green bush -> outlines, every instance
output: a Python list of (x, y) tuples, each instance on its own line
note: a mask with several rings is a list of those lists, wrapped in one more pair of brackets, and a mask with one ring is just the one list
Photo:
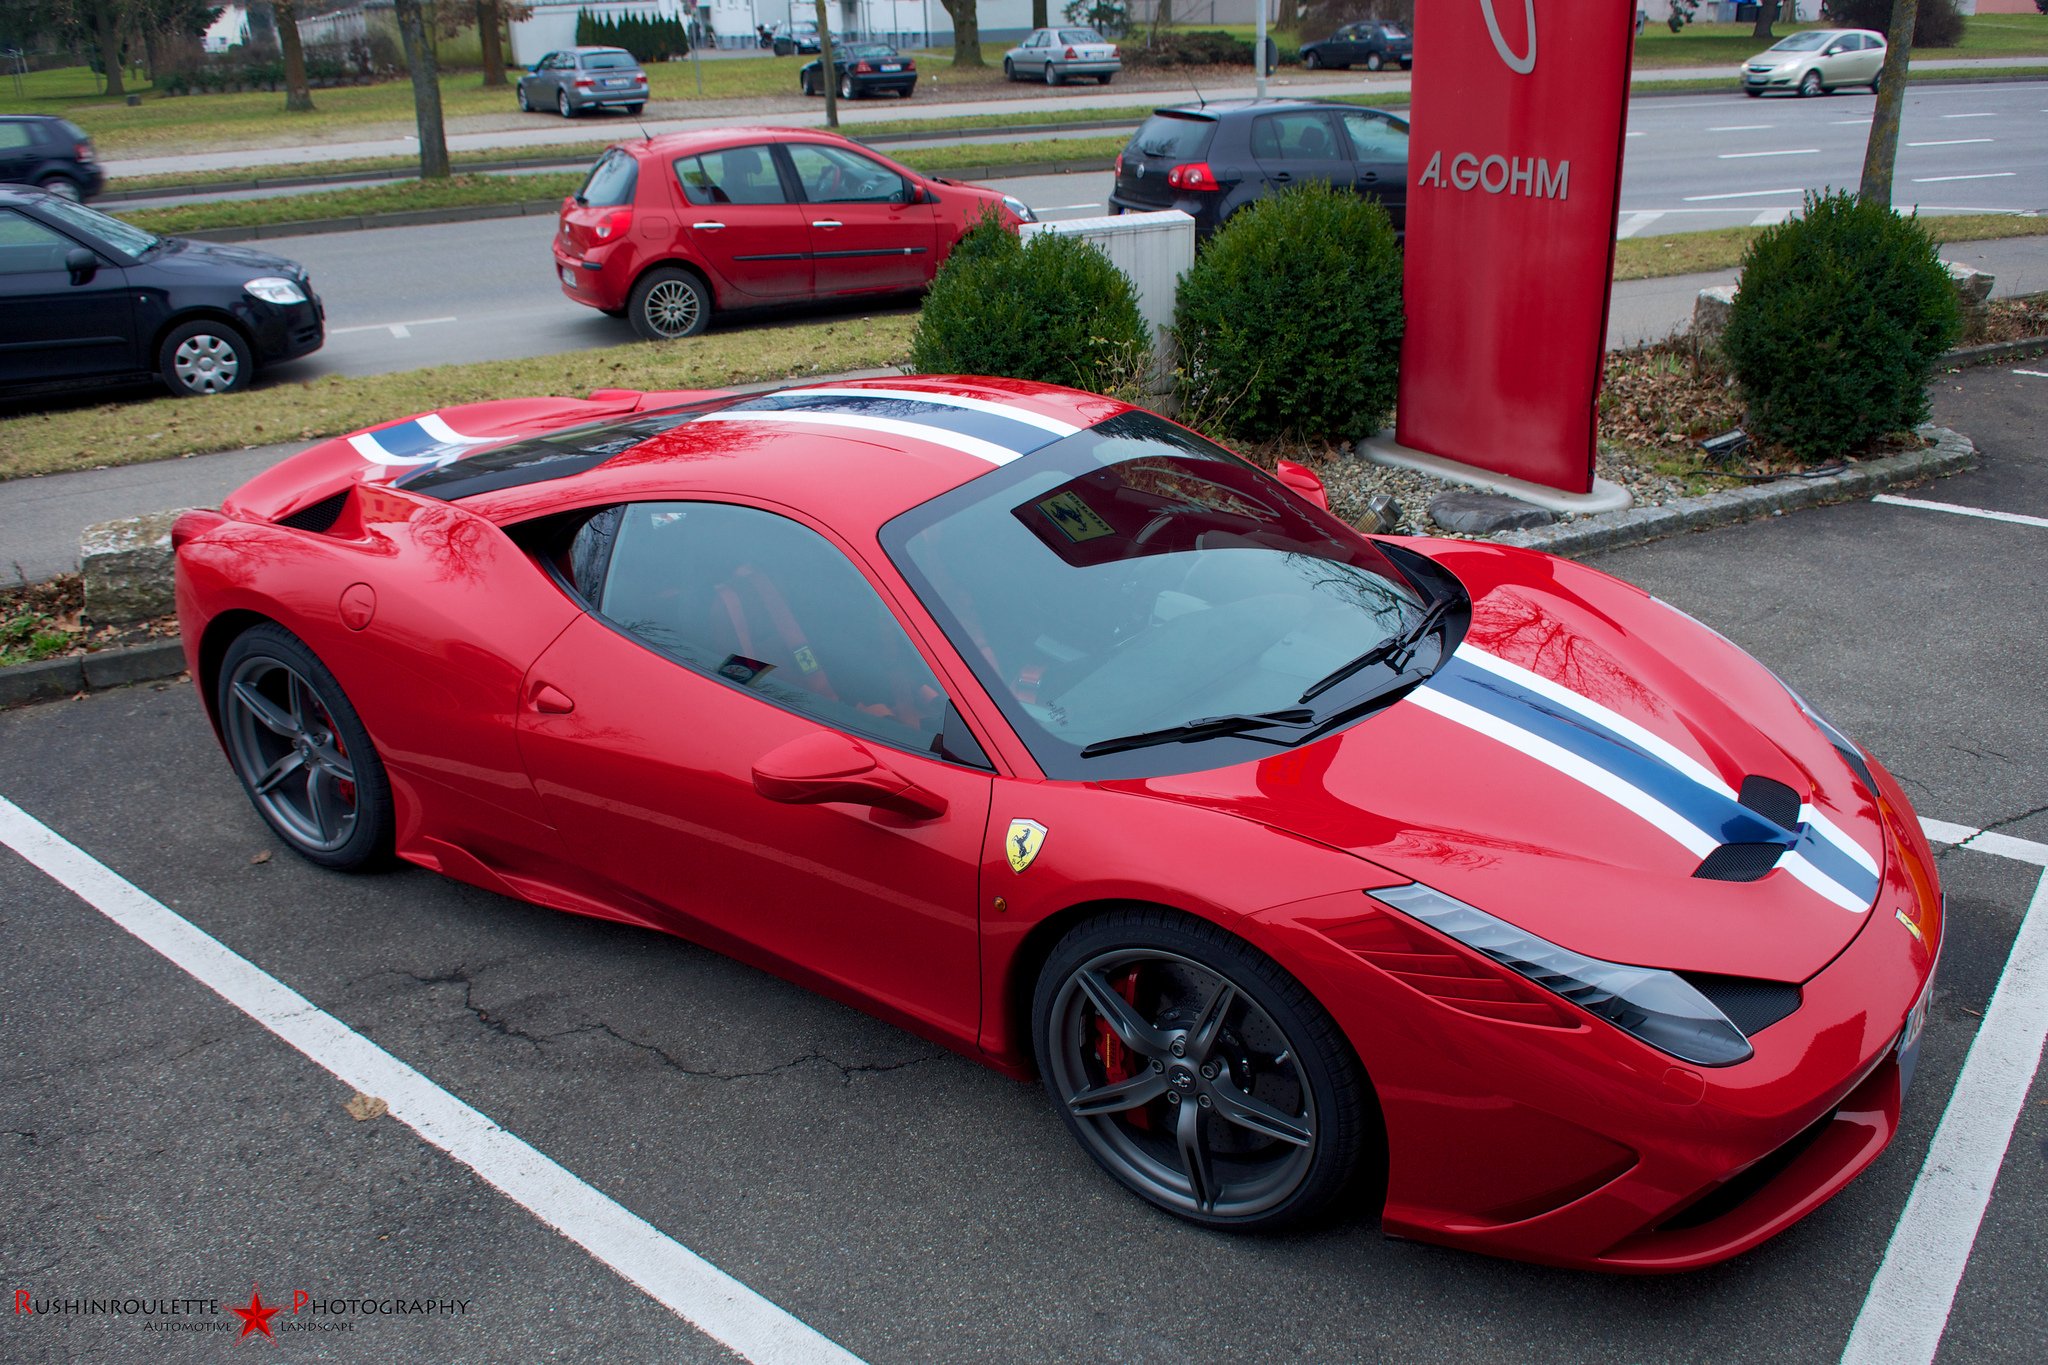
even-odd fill
[(1807, 197), (1805, 215), (1759, 234), (1745, 254), (1737, 296), (1722, 344), (1747, 403), (1751, 433), (1807, 457), (1845, 453), (1924, 420), (1928, 410), (1927, 383), (1935, 365), (1960, 332), (1959, 312), (1952, 285), (1932, 239), (1916, 220), (1843, 192)]
[(1131, 390), (1149, 359), (1149, 330), (1139, 313), (1133, 283), (1093, 245), (1077, 237), (1042, 231), (1026, 244), (990, 216), (961, 240), (940, 270), (925, 302), (911, 342), (911, 365), (916, 372), (978, 374), (1035, 380), (1099, 392)]
[(1182, 351), (1183, 397), (1192, 420), (1250, 440), (1289, 436), (1307, 439), (1361, 437), (1385, 426), (1394, 404), (1402, 330), (1402, 256), (1387, 214), (1376, 202), (1315, 182), (1260, 201), (1234, 214), (1202, 250), (1178, 290), (1175, 325)]

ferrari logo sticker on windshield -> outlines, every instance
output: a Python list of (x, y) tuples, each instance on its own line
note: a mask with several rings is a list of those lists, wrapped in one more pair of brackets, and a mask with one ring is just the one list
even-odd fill
[(1070, 541), (1078, 543), (1112, 534), (1114, 529), (1074, 491), (1070, 489), (1038, 502), (1038, 507)]
[(801, 672), (807, 675), (817, 671), (820, 666), (815, 656), (809, 647), (805, 645), (797, 648), (794, 652), (794, 658)]
[(1032, 864), (1041, 849), (1047, 834), (1047, 828), (1033, 820), (1017, 819), (1010, 823), (1006, 837), (1006, 854), (1013, 871), (1021, 874)]

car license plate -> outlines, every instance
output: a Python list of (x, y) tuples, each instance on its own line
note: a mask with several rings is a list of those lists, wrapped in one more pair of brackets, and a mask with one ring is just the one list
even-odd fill
[(566, 266), (561, 266), (560, 273), (563, 283), (573, 288), (577, 283), (577, 273), (573, 268)]
[(630, 78), (606, 78), (604, 84), (608, 87), (621, 87), (630, 84)]
[(900, 71), (902, 68), (900, 63), (883, 63), (880, 68), (881, 71), (887, 73)]

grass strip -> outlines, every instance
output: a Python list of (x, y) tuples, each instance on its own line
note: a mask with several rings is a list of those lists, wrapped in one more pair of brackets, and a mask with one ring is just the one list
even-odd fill
[(671, 343), (642, 343), (526, 359), (443, 366), (364, 377), (329, 376), (303, 383), (271, 385), (235, 394), (186, 399), (166, 397), (45, 410), (0, 418), (0, 479), (154, 461), (249, 446), (335, 436), (409, 413), (497, 398), (531, 395), (581, 395), (595, 389), (691, 389), (838, 373), (904, 363), (915, 316), (898, 314), (787, 326), (748, 327)]
[[(1750, 243), (1768, 228), (1747, 226), (1624, 239), (1616, 244), (1614, 280), (1628, 281), (1733, 269), (1739, 265)], [(1974, 215), (1930, 216), (1919, 220), (1938, 244), (2048, 235), (2048, 220), (2038, 216), (1982, 214)]]

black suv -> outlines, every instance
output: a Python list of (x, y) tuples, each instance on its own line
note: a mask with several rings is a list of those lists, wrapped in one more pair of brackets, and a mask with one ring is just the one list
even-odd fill
[(1308, 101), (1234, 100), (1155, 110), (1117, 159), (1111, 213), (1180, 209), (1195, 218), (1198, 240), (1215, 232), (1238, 208), (1294, 184), (1321, 180), (1382, 202), (1398, 235), (1404, 232), (1409, 124), (1399, 115), (1344, 104)]
[(90, 199), (104, 187), (106, 175), (95, 155), (90, 138), (81, 128), (65, 119), (46, 115), (0, 116), (0, 182), (33, 185), (72, 200)]
[(246, 386), (258, 366), (307, 354), (324, 344), (324, 313), (304, 268), (295, 262), (244, 248), (157, 236), (70, 200), (33, 189), (0, 186), (0, 392), (48, 389), (158, 377), (179, 395), (229, 392)]

